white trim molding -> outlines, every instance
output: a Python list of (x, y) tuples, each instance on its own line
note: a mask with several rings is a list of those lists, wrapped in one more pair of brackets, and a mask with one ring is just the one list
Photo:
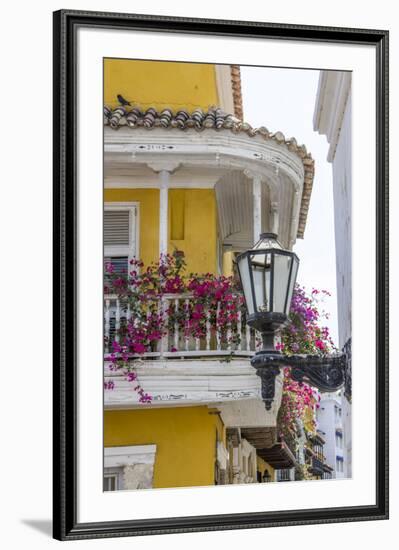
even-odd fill
[(213, 168), (228, 169), (254, 170), (264, 175), (267, 179), (276, 175), (276, 171), (286, 174), (295, 188), (302, 190), (304, 177), (304, 166), (300, 157), (285, 145), (273, 140), (266, 141), (257, 135), (251, 138), (240, 133), (234, 134), (228, 130), (220, 130), (216, 133), (199, 133), (191, 129), (186, 130), (184, 134), (157, 127), (151, 130), (135, 129), (134, 133), (128, 127), (122, 127), (116, 132), (108, 127), (104, 127), (105, 177), (109, 176), (108, 171), (110, 166), (120, 163), (145, 164), (155, 171), (165, 169), (171, 172), (176, 170), (179, 165), (185, 165), (201, 167), (205, 165)]
[(128, 446), (106, 447), (104, 449), (104, 467), (109, 468), (116, 468), (136, 464), (154, 464), (156, 452), (156, 445), (137, 445), (135, 446)]
[(330, 145), (327, 158), (329, 162), (333, 162), (339, 138), (346, 106), (351, 88), (351, 72), (335, 71), (321, 71), (318, 86), (313, 123), (314, 130), (327, 137), (327, 140)]

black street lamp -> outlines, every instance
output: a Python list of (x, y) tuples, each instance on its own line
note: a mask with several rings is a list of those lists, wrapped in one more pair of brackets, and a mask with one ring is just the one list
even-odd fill
[(262, 479), (262, 480), (264, 483), (271, 482), (271, 476), (268, 470), (266, 469), (263, 474)]
[(251, 360), (251, 364), (256, 370), (262, 381), (262, 398), (265, 403), (266, 409), (270, 409), (275, 395), (275, 380), (282, 367), (289, 367), (294, 380), (300, 382), (305, 381), (325, 392), (336, 391), (343, 386), (348, 376), (346, 355), (342, 353), (331, 355), (306, 355), (300, 354), (287, 357), (274, 348), (274, 337), (289, 321), (289, 311), (299, 265), (299, 260), (296, 254), (284, 249), (277, 240), (277, 235), (273, 233), (263, 233), (252, 249), (245, 252), (237, 257), (237, 264), (246, 304), (247, 314), (247, 324), (261, 333), (263, 349), (257, 352)]

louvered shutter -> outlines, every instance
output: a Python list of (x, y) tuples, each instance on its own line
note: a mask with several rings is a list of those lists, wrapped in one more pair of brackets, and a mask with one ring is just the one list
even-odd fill
[(129, 246), (130, 242), (130, 224), (129, 222), (130, 214), (129, 210), (104, 210), (104, 247), (113, 246)]
[(135, 223), (137, 206), (110, 205), (106, 205), (104, 212), (104, 262), (113, 264), (115, 273), (126, 273), (129, 266), (129, 260), (136, 255), (136, 225)]

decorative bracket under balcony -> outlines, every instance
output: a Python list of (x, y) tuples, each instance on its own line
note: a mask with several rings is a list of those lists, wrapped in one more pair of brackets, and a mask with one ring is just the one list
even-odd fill
[(315, 387), (322, 392), (334, 392), (345, 386), (345, 394), (350, 400), (351, 392), (350, 356), (344, 352), (331, 355), (296, 355), (286, 356), (278, 352), (260, 351), (252, 358), (251, 362), (262, 382), (261, 389), (262, 398), (265, 404), (266, 409), (269, 410), (273, 402), (275, 395), (275, 380), (281, 368), (290, 368), (293, 380), (300, 382), (305, 382)]

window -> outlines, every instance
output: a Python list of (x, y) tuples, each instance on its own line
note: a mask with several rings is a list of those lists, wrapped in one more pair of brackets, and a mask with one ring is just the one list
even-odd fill
[(104, 474), (103, 485), (103, 491), (114, 491), (118, 489), (119, 487), (119, 477), (117, 473), (106, 473)]
[(342, 418), (342, 408), (335, 405), (334, 408), (335, 412), (335, 416), (336, 420), (338, 420)]
[(335, 440), (336, 446), (338, 449), (342, 449), (342, 433), (338, 432), (336, 432), (335, 436)]
[(336, 471), (340, 473), (344, 472), (343, 471), (343, 461), (342, 457), (336, 457)]
[(115, 475), (105, 475), (104, 478), (103, 487), (103, 491), (115, 491), (117, 486), (117, 476)]
[(153, 480), (156, 451), (156, 445), (141, 445), (137, 446), (128, 446), (104, 447), (104, 464), (103, 491), (127, 490), (152, 488), (153, 484)]
[[(128, 273), (129, 269), (129, 261), (134, 257), (138, 255), (138, 204), (134, 203), (106, 203), (104, 206), (104, 216), (103, 220), (104, 232), (104, 264), (112, 264), (114, 272), (118, 274)], [(104, 332), (105, 338), (105, 352), (111, 351), (111, 346), (116, 334), (117, 324), (117, 303), (113, 298), (107, 305), (108, 326)], [(107, 274), (105, 271), (104, 276), (104, 294), (109, 296), (110, 292), (107, 288)], [(119, 311), (119, 322), (124, 322), (126, 318), (126, 311)]]
[(289, 469), (279, 469), (281, 470), (277, 470), (277, 481), (280, 482), (291, 481), (291, 470)]
[(134, 203), (106, 203), (104, 207), (104, 259), (105, 263), (113, 263), (115, 273), (127, 273), (129, 266), (129, 261), (138, 254), (138, 229), (137, 225), (138, 211), (138, 204)]
[(313, 451), (318, 459), (321, 460), (323, 460), (323, 447), (319, 444), (314, 444), (313, 447)]

